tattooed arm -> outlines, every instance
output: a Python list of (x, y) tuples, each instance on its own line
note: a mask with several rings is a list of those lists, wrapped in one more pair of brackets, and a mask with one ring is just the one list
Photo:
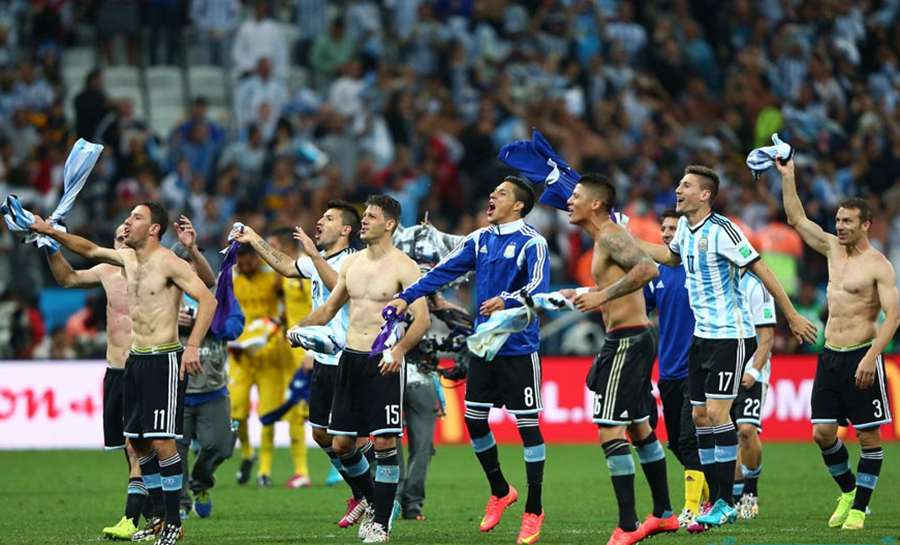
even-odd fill
[(275, 249), (261, 237), (250, 226), (244, 226), (243, 231), (235, 234), (235, 239), (242, 244), (249, 244), (265, 262), (269, 264), (275, 271), (284, 276), (290, 278), (299, 278), (300, 274), (295, 265), (295, 261), (289, 256)]
[(627, 273), (618, 280), (605, 288), (592, 287), (590, 292), (579, 295), (574, 301), (575, 307), (582, 311), (588, 311), (595, 310), (604, 304), (640, 289), (649, 282), (658, 276), (658, 270), (652, 259), (645, 252), (640, 249), (633, 238), (621, 226), (614, 226), (603, 231), (596, 244), (606, 250), (612, 260)]

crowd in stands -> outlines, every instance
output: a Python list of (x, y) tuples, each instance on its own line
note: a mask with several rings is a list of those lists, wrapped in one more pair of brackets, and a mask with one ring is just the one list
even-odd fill
[[(67, 226), (99, 242), (111, 241), (114, 228), (133, 204), (152, 197), (191, 217), (212, 261), (233, 220), (260, 228), (295, 224), (310, 228), (327, 200), (340, 197), (357, 203), (373, 192), (387, 192), (403, 203), (403, 224), (419, 222), (425, 214), (441, 229), (465, 234), (481, 224), (487, 195), (508, 170), (495, 159), (500, 146), (540, 129), (574, 168), (610, 174), (636, 234), (658, 240), (657, 214), (674, 205), (674, 189), (686, 164), (699, 163), (715, 167), (724, 182), (717, 208), (740, 222), (805, 313), (824, 321), (825, 266), (784, 222), (777, 173), (755, 181), (744, 163), (745, 155), (776, 132), (795, 147), (799, 188), (809, 216), (831, 231), (836, 204), (849, 195), (867, 198), (876, 212), (869, 238), (900, 269), (900, 6), (897, 0), (845, 2), (836, 0), (663, 0), (652, 2), (608, 0), (260, 0), (0, 0), (0, 194), (17, 193), (31, 209), (47, 213), (60, 196), (62, 166), (75, 138), (81, 137), (107, 146)], [(39, 252), (1, 231), (0, 240), (0, 357), (79, 353), (83, 333), (95, 327), (90, 303), (74, 323), (45, 330), (37, 307), (42, 288), (53, 285)], [(103, 77), (110, 67), (172, 65), (188, 72), (197, 63), (220, 67), (227, 75), (229, 108), (214, 116), (204, 96), (191, 97), (180, 123), (161, 134), (128, 97), (110, 96)], [(589, 243), (561, 212), (539, 206), (528, 218), (550, 242), (554, 285), (588, 284)], [(96, 49), (96, 65), (77, 86), (65, 85), (65, 52), (85, 45)], [(776, 351), (799, 350), (786, 335), (779, 335)]]

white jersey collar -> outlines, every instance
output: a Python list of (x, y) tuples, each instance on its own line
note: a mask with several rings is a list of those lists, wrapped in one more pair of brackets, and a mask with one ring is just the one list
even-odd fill
[(499, 224), (492, 226), (496, 233), (500, 235), (504, 235), (509, 234), (520, 231), (525, 225), (524, 219), (520, 219), (515, 221), (503, 224)]

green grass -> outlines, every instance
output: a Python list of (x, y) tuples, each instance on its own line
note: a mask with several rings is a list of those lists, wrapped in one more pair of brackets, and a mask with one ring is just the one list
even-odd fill
[[(41, 451), (37, 452), (0, 452), (0, 545), (27, 544), (97, 543), (100, 529), (117, 521), (124, 507), (126, 475), (122, 453), (71, 451)], [(886, 446), (886, 462), (871, 506), (873, 513), (864, 532), (847, 533), (825, 527), (838, 491), (824, 467), (814, 444), (773, 444), (765, 446), (765, 467), (760, 483), (762, 516), (698, 536), (681, 533), (652, 539), (656, 545), (730, 543), (819, 543), (866, 543), (894, 545), (900, 529), (900, 444)], [(348, 491), (343, 484), (329, 489), (320, 484), (327, 472), (325, 455), (311, 450), (310, 459), (315, 487), (303, 490), (259, 489), (253, 483), (238, 488), (233, 478), (238, 462), (234, 457), (219, 469), (219, 486), (213, 491), (214, 511), (210, 519), (189, 518), (184, 544), (244, 544), (357, 543), (355, 530), (340, 530), (334, 523), (342, 512)], [(514, 543), (524, 500), (511, 507), (501, 525), (488, 535), (477, 531), (488, 489), (476, 459), (467, 446), (439, 447), (429, 478), (426, 522), (398, 521), (391, 542), (412, 544)], [(545, 475), (544, 506), (547, 514), (542, 543), (557, 544), (605, 543), (616, 522), (616, 505), (600, 447), (550, 445)], [(501, 450), (502, 465), (508, 478), (524, 492), (524, 472), (520, 447), (506, 447)], [(674, 506), (680, 510), (682, 494), (681, 473), (670, 457), (670, 481)], [(287, 451), (276, 453), (275, 481), (280, 486), (290, 473)], [(639, 513), (644, 515), (650, 508), (649, 494), (642, 475), (636, 478)], [(850, 448), (854, 468), (857, 448)]]

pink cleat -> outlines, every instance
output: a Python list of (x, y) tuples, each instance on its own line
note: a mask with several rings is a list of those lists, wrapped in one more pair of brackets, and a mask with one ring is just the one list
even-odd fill
[(480, 524), (480, 531), (484, 532), (488, 532), (498, 525), (505, 510), (511, 505), (517, 501), (518, 497), (517, 490), (511, 485), (509, 485), (509, 491), (507, 495), (501, 498), (492, 495), (489, 500), (485, 509), (485, 514)]
[(358, 500), (352, 497), (347, 500), (347, 508), (345, 514), (338, 522), (338, 526), (342, 528), (347, 528), (357, 524), (368, 507), (368, 503), (365, 498)]

